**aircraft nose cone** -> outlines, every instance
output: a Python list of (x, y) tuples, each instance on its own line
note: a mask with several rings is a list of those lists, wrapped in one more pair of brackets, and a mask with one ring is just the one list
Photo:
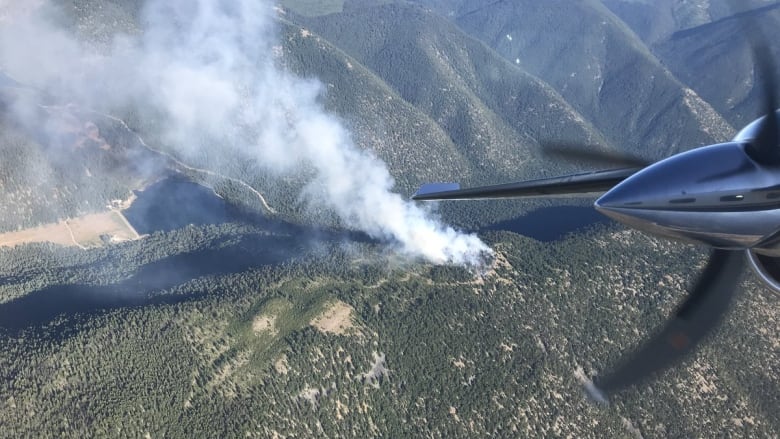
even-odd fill
[(597, 200), (593, 206), (601, 213), (628, 226), (653, 235), (731, 249), (747, 248), (759, 242), (761, 238), (777, 230), (776, 217), (757, 208), (749, 203), (764, 203), (757, 206), (766, 206), (768, 201), (757, 188), (773, 188), (779, 186), (776, 171), (759, 168), (746, 154), (741, 143), (731, 143), (707, 146), (676, 155), (654, 164), (625, 179)]
[(618, 208), (629, 208), (632, 206), (637, 206), (642, 204), (641, 200), (638, 199), (637, 192), (634, 188), (635, 184), (622, 184), (615, 187), (597, 199), (595, 203), (594, 203), (597, 210), (605, 212), (611, 211)]
[(697, 171), (704, 170), (687, 154), (682, 154), (654, 164), (640, 171), (618, 184), (593, 203), (596, 210), (608, 217), (631, 227), (655, 234), (664, 234), (671, 212), (687, 208), (696, 203), (697, 197), (689, 191), (697, 189)]
[(594, 204), (595, 209), (605, 216), (630, 227), (653, 235), (665, 237), (678, 237), (677, 229), (681, 218), (678, 211), (694, 204), (697, 199), (679, 190), (672, 192), (664, 183), (669, 181), (650, 178), (652, 174), (633, 176), (619, 184), (599, 198)]
[(636, 183), (629, 181), (625, 181), (609, 191), (595, 201), (594, 206), (599, 212), (611, 218), (621, 222), (626, 222), (627, 216), (633, 211), (639, 208), (644, 204), (640, 198), (643, 193)]

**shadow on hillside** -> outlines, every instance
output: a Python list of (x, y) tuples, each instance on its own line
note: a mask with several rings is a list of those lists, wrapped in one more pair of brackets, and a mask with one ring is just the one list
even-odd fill
[(527, 236), (542, 242), (553, 242), (564, 238), (569, 234), (579, 232), (598, 224), (610, 224), (612, 221), (591, 207), (571, 206), (556, 206), (538, 209), (520, 217), (490, 225), (480, 231), (509, 231)]
[(86, 314), (125, 307), (178, 303), (203, 296), (206, 292), (197, 292), (185, 295), (160, 294), (165, 290), (194, 279), (240, 272), (263, 266), (279, 264), (299, 258), (304, 253), (310, 238), (304, 235), (290, 236), (279, 236), (255, 234), (242, 236), (238, 241), (218, 248), (214, 247), (193, 252), (175, 255), (143, 266), (130, 278), (118, 283), (106, 285), (68, 284), (52, 285), (32, 292), (24, 296), (0, 305), (0, 328), (14, 333), (29, 327), (44, 325), (55, 320), (59, 315)]

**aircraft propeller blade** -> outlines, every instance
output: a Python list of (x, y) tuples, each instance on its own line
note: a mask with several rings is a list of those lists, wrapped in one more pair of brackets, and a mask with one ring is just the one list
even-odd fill
[[(754, 77), (761, 81), (763, 102), (762, 107), (762, 114), (766, 116), (761, 125), (755, 139), (753, 139), (747, 149), (748, 154), (757, 162), (767, 165), (780, 165), (780, 127), (778, 123), (776, 112), (777, 108), (777, 86), (775, 77), (777, 69), (767, 42), (769, 41), (756, 20), (749, 18), (749, 14), (736, 14), (744, 18), (746, 24), (745, 29), (750, 47), (755, 68)], [(731, 4), (732, 11), (736, 10), (735, 5)]]
[(592, 400), (603, 403), (607, 403), (607, 397), (616, 391), (634, 385), (680, 361), (684, 356), (694, 351), (700, 342), (721, 320), (728, 309), (737, 289), (744, 263), (744, 252), (715, 249), (712, 253), (708, 263), (690, 294), (676, 311), (674, 317), (652, 338), (627, 357), (616, 369), (605, 375), (596, 378), (592, 384), (586, 385), (586, 389)]
[(760, 74), (763, 85), (763, 113), (766, 117), (761, 124), (756, 138), (751, 141), (748, 151), (753, 159), (762, 164), (775, 165), (780, 163), (780, 135), (776, 112), (777, 106), (775, 72), (774, 64), (771, 59), (771, 53), (765, 45), (761, 44), (753, 47), (753, 55), (757, 70)]
[(540, 142), (543, 154), (551, 158), (565, 160), (570, 162), (591, 164), (596, 166), (613, 167), (635, 167), (642, 168), (648, 166), (653, 162), (632, 154), (602, 150), (599, 146), (561, 142), (544, 142)]

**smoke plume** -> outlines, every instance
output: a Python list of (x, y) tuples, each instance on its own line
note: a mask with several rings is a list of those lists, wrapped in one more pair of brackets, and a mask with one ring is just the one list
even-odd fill
[(81, 105), (107, 110), (135, 105), (141, 99), (155, 108), (165, 119), (164, 142), (184, 157), (209, 149), (212, 156), (215, 148), (224, 148), (225, 155), (237, 152), (275, 176), (299, 175), (305, 169), (311, 177), (301, 197), (313, 206), (334, 211), (345, 226), (358, 229), (394, 245), (404, 254), (437, 263), (479, 264), (490, 249), (475, 236), (461, 233), (432, 218), (430, 213), (393, 192), (394, 181), (383, 162), (369, 152), (356, 146), (342, 123), (325, 112), (320, 101), (323, 90), (318, 82), (300, 78), (281, 68), (273, 4), (256, 0), (148, 0), (140, 17), (140, 33), (115, 36), (108, 46), (97, 50), (56, 24), (62, 13), (46, 2), (16, 8), (0, 4), (0, 67), (15, 79)]

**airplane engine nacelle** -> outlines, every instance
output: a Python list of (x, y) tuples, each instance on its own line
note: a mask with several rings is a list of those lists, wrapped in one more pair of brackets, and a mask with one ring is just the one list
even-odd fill
[(765, 255), (750, 249), (746, 251), (749, 262), (753, 270), (765, 284), (777, 293), (780, 293), (780, 257)]

